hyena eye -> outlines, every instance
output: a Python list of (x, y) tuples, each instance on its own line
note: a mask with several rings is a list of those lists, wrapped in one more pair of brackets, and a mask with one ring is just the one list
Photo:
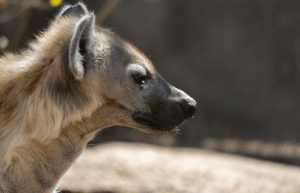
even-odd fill
[(147, 83), (149, 79), (149, 77), (145, 75), (137, 74), (136, 75), (132, 75), (133, 78), (136, 83), (140, 85)]

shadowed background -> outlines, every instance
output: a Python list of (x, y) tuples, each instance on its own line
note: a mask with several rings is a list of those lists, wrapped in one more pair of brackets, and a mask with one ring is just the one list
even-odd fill
[[(300, 120), (300, 106), (299, 102), (300, 94), (300, 55), (300, 2), (296, 0), (270, 0), (266, 1), (254, 0), (140, 0), (123, 0), (115, 3), (101, 21), (103, 26), (111, 29), (125, 39), (128, 40), (149, 56), (158, 70), (167, 81), (186, 92), (198, 102), (198, 108), (195, 116), (180, 127), (180, 134), (171, 133), (165, 134), (145, 134), (129, 128), (115, 127), (102, 131), (88, 146), (113, 140), (148, 143), (167, 146), (194, 147), (206, 148), (292, 164), (300, 165)], [(47, 0), (5, 0), (0, 3), (0, 52), (11, 51), (26, 47), (27, 42), (33, 39), (35, 34), (45, 28), (61, 6), (53, 7)], [(110, 9), (106, 1), (98, 0), (85, 0), (88, 8), (101, 15), (101, 11)], [(66, 0), (61, 3), (75, 3), (78, 1)]]

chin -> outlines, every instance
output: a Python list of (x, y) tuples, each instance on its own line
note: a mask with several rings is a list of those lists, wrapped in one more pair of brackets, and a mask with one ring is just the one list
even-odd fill
[(141, 114), (136, 114), (133, 116), (133, 120), (140, 126), (134, 127), (137, 129), (144, 132), (168, 132), (174, 130), (178, 127), (178, 123), (177, 125), (171, 125), (173, 124), (168, 125), (164, 124), (161, 123), (149, 116), (145, 116), (143, 113), (141, 117)]
[(162, 126), (158, 127), (151, 127), (151, 131), (156, 132), (167, 132), (172, 131), (177, 129), (177, 126)]
[(166, 132), (179, 131), (177, 124), (176, 126), (156, 126), (158, 125), (152, 126), (140, 124), (135, 124), (134, 128), (133, 126), (132, 128), (133, 128), (146, 133), (151, 133)]

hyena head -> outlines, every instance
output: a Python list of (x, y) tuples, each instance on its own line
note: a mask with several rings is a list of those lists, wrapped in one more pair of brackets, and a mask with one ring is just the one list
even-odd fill
[[(73, 33), (65, 49), (64, 63), (69, 78), (75, 83), (85, 84), (92, 88), (99, 98), (94, 100), (104, 101), (98, 105), (100, 110), (95, 110), (101, 117), (108, 121), (111, 120), (117, 125), (131, 127), (145, 132), (158, 131), (169, 131), (175, 128), (189, 118), (194, 116), (196, 109), (196, 101), (182, 91), (176, 88), (164, 80), (162, 76), (157, 71), (149, 59), (135, 47), (107, 29), (96, 26), (94, 14), (89, 12), (83, 4), (80, 3), (74, 6), (66, 6), (56, 18), (56, 22), (65, 17), (76, 19), (76, 25)], [(90, 92), (86, 90), (83, 92)], [(88, 96), (90, 94), (84, 93)]]

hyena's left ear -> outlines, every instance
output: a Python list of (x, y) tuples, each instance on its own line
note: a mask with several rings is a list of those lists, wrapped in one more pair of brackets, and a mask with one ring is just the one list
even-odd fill
[(57, 15), (55, 19), (55, 21), (57, 21), (62, 17), (66, 16), (75, 17), (80, 17), (89, 13), (85, 5), (84, 4), (79, 2), (78, 4), (77, 2), (77, 4), (73, 6), (69, 5), (64, 6), (61, 10)]
[(85, 59), (87, 50), (86, 49), (87, 43), (93, 35), (93, 33), (95, 22), (95, 18), (94, 14), (88, 14), (80, 19), (77, 23), (72, 36), (66, 48), (64, 57), (65, 59), (65, 65), (67, 65), (70, 70), (75, 78), (79, 80), (83, 78), (85, 73), (86, 57)]

